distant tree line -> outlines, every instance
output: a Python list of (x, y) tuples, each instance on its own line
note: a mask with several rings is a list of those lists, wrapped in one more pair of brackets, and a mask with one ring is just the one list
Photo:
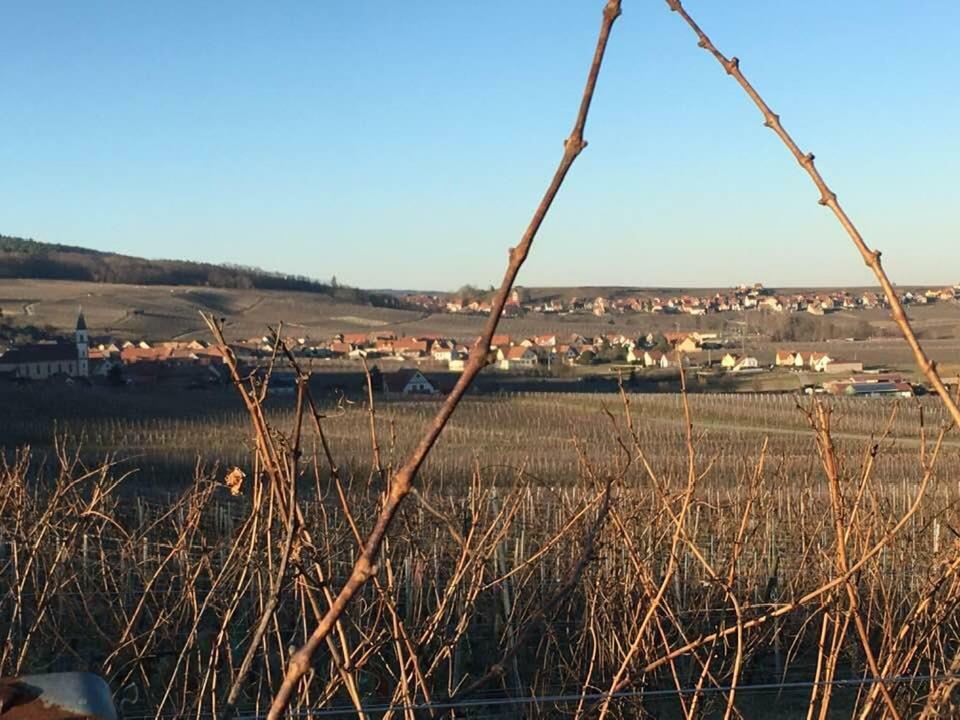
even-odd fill
[(64, 339), (53, 326), (47, 325), (42, 327), (33, 325), (15, 325), (6, 319), (0, 318), (0, 347), (7, 345), (16, 345), (33, 343), (42, 341), (59, 340)]
[(155, 285), (187, 285), (234, 289), (261, 289), (320, 293), (342, 301), (385, 307), (403, 307), (398, 298), (386, 293), (373, 293), (343, 285), (333, 280), (329, 284), (304, 276), (270, 272), (257, 267), (172, 260), (152, 260), (76, 247), (41, 242), (30, 239), (0, 235), (0, 279), (26, 278), (35, 279), (69, 280), (116, 284)]

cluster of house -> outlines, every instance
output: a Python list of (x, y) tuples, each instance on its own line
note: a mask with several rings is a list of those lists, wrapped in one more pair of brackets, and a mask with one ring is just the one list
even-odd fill
[(85, 318), (80, 311), (76, 324), (73, 341), (45, 342), (16, 346), (0, 354), (0, 375), (16, 380), (52, 380), (60, 378), (108, 378), (113, 374), (120, 374), (126, 383), (148, 383), (170, 376), (199, 381), (223, 380), (223, 355), (219, 349), (200, 341), (168, 341), (151, 344), (144, 341), (91, 345)]
[[(588, 337), (575, 333), (565, 336), (554, 334), (515, 337), (505, 334), (493, 335), (489, 362), (501, 370), (530, 370), (555, 364), (573, 365), (581, 361), (585, 354), (611, 353), (626, 362), (646, 366), (667, 368), (690, 364), (689, 354), (698, 352), (706, 345), (720, 341), (716, 333), (682, 332), (668, 332), (663, 334), (662, 350), (655, 349), (659, 338), (651, 334), (634, 338), (617, 332)], [(318, 344), (296, 341), (297, 353), (311, 357), (330, 359), (389, 359), (401, 361), (433, 361), (446, 363), (449, 370), (459, 371), (463, 369), (475, 338), (461, 340), (429, 334), (401, 337), (392, 332), (340, 333), (327, 342)], [(260, 349), (267, 351), (271, 348), (269, 339), (264, 338)]]
[[(417, 361), (431, 359), (440, 362), (450, 362), (464, 359), (469, 352), (469, 347), (454, 339), (430, 333), (401, 337), (392, 331), (378, 331), (369, 333), (341, 333), (334, 336), (328, 342), (312, 343), (303, 338), (295, 338), (290, 344), (298, 354), (324, 359), (346, 359), (375, 358)], [(264, 337), (260, 346), (261, 350), (272, 351), (272, 339)]]
[[(589, 337), (574, 333), (568, 335), (548, 334), (519, 337), (503, 334), (493, 335), (488, 363), (501, 370), (531, 370), (556, 364), (573, 365), (584, 362), (586, 353), (616, 357), (619, 361), (644, 367), (664, 369), (702, 365), (710, 361), (703, 351), (721, 348), (721, 339), (716, 332), (665, 332), (661, 335), (648, 334), (635, 337), (615, 332)], [(457, 339), (431, 334), (398, 337), (393, 331), (377, 331), (369, 333), (340, 333), (326, 342), (313, 344), (303, 338), (291, 338), (289, 343), (298, 355), (324, 359), (361, 359), (445, 363), (450, 371), (462, 371), (475, 338)], [(825, 352), (778, 350), (774, 361), (777, 367), (835, 374), (863, 371), (862, 363), (831, 356)], [(748, 353), (731, 351), (712, 356), (719, 359), (719, 367), (730, 372), (760, 371), (763, 366), (757, 357)], [(272, 351), (272, 339), (264, 337), (239, 346), (263, 353)]]
[[(176, 379), (194, 383), (226, 381), (223, 351), (200, 340), (155, 342), (128, 342), (91, 345), (82, 311), (78, 316), (73, 342), (40, 343), (15, 347), (0, 355), (0, 376), (30, 380), (46, 380), (54, 378), (117, 378), (128, 384), (141, 384)], [(557, 364), (591, 363), (596, 356), (645, 367), (665, 369), (709, 364), (711, 360), (730, 373), (760, 372), (764, 368), (754, 355), (722, 350), (718, 334), (699, 332), (668, 332), (631, 337), (618, 332), (594, 336), (545, 334), (519, 338), (500, 333), (492, 338), (488, 364), (505, 371), (528, 371)], [(429, 333), (400, 338), (393, 330), (364, 333), (342, 333), (317, 344), (302, 338), (290, 338), (286, 341), (295, 354), (305, 358), (395, 360), (407, 365), (430, 361), (444, 364), (454, 373), (463, 370), (475, 338), (457, 339)], [(773, 363), (780, 368), (848, 376), (822, 384), (827, 392), (854, 394), (912, 393), (912, 388), (899, 377), (863, 373), (863, 363), (832, 356), (824, 352), (777, 349)], [(435, 392), (437, 387), (415, 368), (400, 366), (394, 373), (381, 373), (393, 387), (384, 389), (389, 392)], [(261, 337), (230, 345), (239, 362), (255, 367), (275, 351), (273, 338)], [(723, 354), (706, 356), (705, 350), (717, 349)]]
[[(590, 313), (601, 317), (610, 314), (651, 313), (701, 315), (755, 309), (776, 312), (805, 312), (821, 315), (838, 310), (852, 310), (885, 307), (887, 302), (882, 294), (870, 291), (856, 293), (844, 290), (828, 292), (776, 293), (759, 283), (750, 286), (742, 285), (727, 292), (718, 292), (711, 296), (679, 295), (666, 297), (629, 295), (613, 298), (602, 297), (564, 299), (560, 297), (534, 301), (523, 301), (524, 293), (519, 289), (512, 292), (504, 308), (504, 315), (510, 317), (528, 312), (550, 314), (571, 314)], [(437, 313), (490, 314), (492, 304), (486, 299), (450, 297), (418, 293), (406, 295), (402, 298), (407, 304)], [(960, 300), (960, 283), (952, 287), (904, 292), (900, 299), (906, 305)]]
[(862, 372), (863, 368), (862, 362), (832, 357), (826, 353), (813, 351), (808, 352), (785, 350), (777, 350), (775, 357), (775, 366), (789, 369), (804, 370), (834, 374)]

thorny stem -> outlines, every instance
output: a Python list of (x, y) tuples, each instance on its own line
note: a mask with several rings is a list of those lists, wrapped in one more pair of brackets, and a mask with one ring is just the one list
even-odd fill
[(800, 165), (808, 174), (820, 193), (819, 203), (832, 211), (858, 250), (865, 264), (871, 269), (879, 283), (890, 306), (892, 315), (904, 338), (912, 350), (917, 365), (935, 390), (952, 417), (955, 424), (960, 428), (960, 407), (950, 395), (939, 374), (935, 362), (931, 360), (922, 347), (914, 332), (901, 302), (881, 263), (881, 252), (869, 247), (815, 166), (813, 153), (804, 153), (783, 126), (778, 115), (774, 113), (742, 73), (737, 56), (728, 58), (719, 51), (708, 37), (683, 7), (681, 0), (665, 0), (670, 9), (680, 15), (698, 37), (698, 46), (708, 51), (738, 83), (760, 110), (764, 118), (764, 125), (775, 132)]
[(393, 478), (382, 508), (347, 581), (306, 643), (291, 656), (285, 675), (268, 714), (268, 720), (278, 720), (286, 710), (298, 684), (309, 669), (312, 657), (356, 593), (374, 574), (381, 544), (404, 498), (409, 494), (417, 473), (466, 391), (486, 364), (491, 340), (516, 277), (529, 252), (534, 239), (573, 162), (586, 145), (583, 134), (607, 42), (614, 22), (620, 14), (620, 0), (608, 0), (605, 6), (597, 44), (573, 130), (565, 142), (563, 155), (555, 173), (519, 244), (510, 250), (509, 263), (500, 287), (492, 303), (491, 312), (482, 334), (472, 349), (465, 369), (412, 453)]

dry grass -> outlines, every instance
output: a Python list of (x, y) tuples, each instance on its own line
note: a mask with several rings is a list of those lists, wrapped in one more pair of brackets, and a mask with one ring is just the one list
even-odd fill
[[(746, 628), (740, 641), (705, 642), (664, 662), (673, 650), (717, 630), (749, 623), (801, 599), (837, 576), (831, 494), (806, 417), (786, 398), (690, 397), (697, 477), (675, 554), (668, 550), (687, 477), (681, 397), (630, 396), (631, 433), (623, 406), (605, 396), (474, 399), (464, 405), (424, 474), (419, 499), (405, 511), (385, 550), (377, 583), (364, 589), (335, 642), (344, 663), (328, 652), (315, 659), (312, 681), (298, 703), (342, 706), (439, 702), (478, 679), (524, 636), (527, 640), (483, 687), (505, 697), (573, 696), (554, 705), (527, 708), (534, 715), (597, 710), (591, 694), (605, 691), (626, 656), (625, 640), (640, 638), (627, 674), (649, 690), (701, 687), (697, 707), (722, 713), (730, 692), (705, 692), (740, 678), (734, 705), (754, 717), (761, 710), (750, 685), (861, 676), (866, 667), (843, 587), (824, 592), (770, 621)], [(33, 468), (24, 454), (0, 473), (0, 575), (9, 591), (0, 602), (0, 631), (4, 638), (1, 673), (87, 667), (107, 674), (128, 714), (220, 712), (277, 570), (285, 528), (262, 469), (246, 464), (248, 478), (238, 499), (219, 483), (226, 473), (199, 476), (183, 493), (130, 499), (116, 483), (130, 464), (90, 469), (62, 447), (56, 464)], [(891, 404), (846, 400), (834, 403), (831, 433), (837, 452), (842, 503), (856, 518), (847, 530), (850, 563), (882, 544), (853, 577), (862, 618), (878, 662), (893, 676), (943, 673), (958, 643), (956, 573), (960, 454), (945, 444), (934, 466), (935, 406), (922, 406), (903, 402), (891, 420)], [(350, 406), (324, 422), (344, 482), (342, 503), (327, 463), (318, 457), (301, 468), (302, 525), (280, 596), (241, 699), (241, 709), (263, 710), (275, 687), (287, 647), (302, 642), (325, 586), (339, 587), (357, 552), (350, 518), (363, 525), (379, 503), (378, 481), (371, 474), (367, 408)], [(377, 411), (388, 472), (414, 433), (392, 439), (390, 428), (413, 428), (431, 412), (424, 403), (396, 403)], [(617, 699), (610, 712), (669, 716), (692, 710), (691, 694), (667, 700), (655, 695)], [(891, 685), (892, 700), (905, 716), (920, 710), (929, 682)], [(592, 526), (603, 518), (595, 549), (574, 586), (563, 586)], [(827, 702), (836, 712), (865, 707), (869, 694), (840, 686)], [(895, 519), (910, 511), (926, 466), (934, 465), (926, 491), (901, 530), (885, 540)], [(156, 429), (121, 427), (105, 443), (134, 446)], [(503, 465), (455, 464), (473, 442), (477, 458), (503, 457)], [(668, 578), (656, 612), (640, 632), (651, 592)], [(157, 445), (185, 444), (198, 430), (185, 424)], [(219, 431), (224, 439), (244, 432), (242, 416)], [(606, 479), (614, 482), (608, 514), (600, 504)], [(274, 427), (290, 427), (291, 410), (271, 415)], [(870, 440), (869, 429), (889, 425), (889, 438)], [(793, 690), (788, 705), (804, 706)]]

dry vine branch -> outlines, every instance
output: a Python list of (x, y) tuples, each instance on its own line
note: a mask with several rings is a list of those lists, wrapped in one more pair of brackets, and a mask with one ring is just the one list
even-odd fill
[(712, 54), (730, 76), (734, 78), (760, 110), (764, 118), (764, 125), (774, 131), (812, 180), (821, 194), (819, 203), (832, 211), (857, 248), (864, 262), (873, 272), (879, 283), (890, 306), (894, 320), (911, 349), (917, 364), (951, 415), (956, 425), (960, 427), (960, 407), (950, 395), (941, 378), (935, 364), (924, 351), (911, 326), (902, 304), (880, 261), (881, 253), (868, 247), (857, 228), (838, 202), (836, 194), (831, 190), (815, 166), (813, 153), (804, 153), (783, 126), (778, 115), (774, 113), (742, 73), (737, 56), (729, 58), (722, 54), (683, 7), (681, 0), (665, 0), (671, 10), (678, 13), (697, 35), (699, 46)]
[[(817, 438), (817, 445), (828, 482), (836, 536), (838, 569), (844, 574), (849, 570), (849, 562), (846, 545), (848, 530), (852, 525), (851, 518), (847, 515), (842, 492), (838, 460), (831, 433), (829, 413), (819, 401), (815, 406), (815, 414), (811, 412), (810, 421)], [(899, 720), (900, 716), (878, 667), (867, 630), (860, 613), (860, 600), (856, 587), (849, 577), (843, 585), (849, 600), (849, 613), (853, 620), (858, 633), (867, 663), (891, 717)]]
[[(240, 374), (236, 359), (223, 334), (222, 325), (212, 316), (201, 314), (221, 350), (234, 385), (240, 394), (253, 423), (256, 443), (256, 454), (271, 481), (271, 494), (280, 506), (286, 530), (277, 583), (272, 590), (248, 647), (248, 651), (230, 688), (223, 717), (232, 717), (257, 647), (261, 641), (279, 600), (280, 583), (286, 573), (292, 549), (294, 528), (300, 527), (303, 542), (311, 544), (310, 534), (303, 528), (304, 522), (303, 514), (296, 502), (297, 463), (301, 454), (301, 434), (304, 411), (309, 407), (314, 426), (334, 476), (337, 470), (319, 420), (318, 412), (309, 388), (308, 376), (302, 372), (280, 335), (281, 327), (272, 332), (275, 340), (266, 379), (259, 389), (250, 377), (249, 388)], [(262, 403), (266, 396), (270, 374), (281, 351), (297, 372), (297, 407), (289, 463), (279, 451), (264, 412)], [(354, 678), (349, 673), (332, 637), (328, 635), (325, 640), (338, 672), (359, 715), (361, 702)], [(344, 659), (348, 659), (350, 654), (346, 636), (338, 620), (334, 625), (337, 630)], [(324, 584), (322, 591), (329, 606), (333, 604), (333, 596)], [(308, 585), (302, 585), (310, 599), (312, 606), (316, 604)], [(314, 562), (314, 570), (322, 581), (323, 573), (318, 564)], [(318, 618), (323, 616), (316, 612)]]
[(375, 572), (380, 547), (401, 503), (411, 490), (415, 476), (468, 388), (487, 362), (491, 339), (496, 329), (510, 291), (535, 237), (573, 162), (586, 145), (583, 135), (589, 110), (610, 32), (614, 22), (620, 14), (620, 0), (608, 0), (605, 6), (599, 36), (574, 127), (564, 144), (564, 152), (558, 167), (519, 244), (510, 250), (510, 260), (500, 287), (493, 300), (490, 315), (482, 334), (473, 347), (463, 373), (410, 456), (392, 479), (381, 510), (346, 583), (321, 621), (305, 644), (292, 655), (282, 682), (268, 714), (269, 720), (277, 720), (285, 711), (299, 682), (309, 669), (313, 654), (326, 637), (353, 597)]
[(679, 510), (675, 515), (669, 506), (669, 501), (665, 501), (664, 506), (668, 513), (676, 521), (667, 558), (667, 565), (660, 583), (644, 613), (643, 619), (610, 684), (610, 689), (601, 703), (598, 715), (599, 720), (603, 720), (607, 715), (614, 695), (629, 679), (628, 672), (631, 662), (641, 647), (646, 630), (665, 595), (678, 563), (678, 548), (684, 533), (684, 528), (693, 499), (698, 477), (696, 467), (696, 454), (693, 439), (693, 428), (687, 393), (685, 376), (681, 361), (680, 372), (684, 419), (684, 431), (687, 453), (687, 482), (681, 498)]
[[(888, 530), (845, 571), (795, 600), (780, 606), (765, 614), (743, 623), (743, 630), (761, 625), (788, 614), (833, 590), (844, 583), (882, 551), (900, 532), (917, 512), (933, 475), (933, 468), (942, 447), (945, 430), (941, 430), (932, 453), (930, 464), (925, 470), (909, 506), (892, 527)], [(700, 637), (672, 650), (667, 654), (643, 667), (643, 672), (650, 672), (679, 656), (686, 654), (715, 640), (727, 637), (737, 632), (737, 627), (728, 627)], [(612, 689), (612, 693), (622, 689), (624, 683)]]

